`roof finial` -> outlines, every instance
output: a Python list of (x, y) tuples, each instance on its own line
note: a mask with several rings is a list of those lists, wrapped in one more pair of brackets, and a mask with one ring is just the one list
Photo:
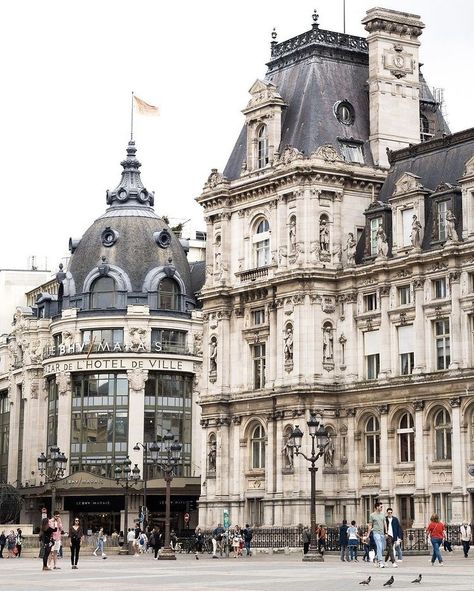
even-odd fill
[(316, 9), (314, 9), (312, 16), (313, 21), (312, 28), (314, 29), (319, 28), (319, 24), (318, 21), (319, 17), (318, 13)]
[(271, 42), (271, 54), (273, 57), (274, 51), (274, 49), (277, 44), (277, 33), (275, 27), (274, 27), (271, 34), (272, 41)]

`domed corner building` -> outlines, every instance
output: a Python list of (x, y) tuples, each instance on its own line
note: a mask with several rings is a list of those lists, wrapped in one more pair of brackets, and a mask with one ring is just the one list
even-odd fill
[[(182, 461), (176, 466), (171, 493), (171, 526), (177, 530), (197, 525), (197, 503), (200, 493), (200, 407), (194, 403), (201, 362), (201, 316), (195, 296), (204, 281), (204, 262), (190, 264), (180, 240), (153, 209), (154, 195), (145, 188), (141, 180), (134, 141), (129, 141), (120, 184), (112, 191), (107, 191), (107, 209), (87, 230), (80, 240), (70, 239), (71, 260), (66, 272), (61, 266), (56, 276), (57, 294), (40, 293), (33, 307), (17, 310), (14, 328), (2, 353), (10, 357), (8, 381), (0, 381), (10, 387), (2, 391), (10, 414), (8, 466), (4, 479), (10, 482), (17, 480), (27, 498), (24, 506), (23, 523), (39, 524), (40, 507), (55, 504), (63, 513), (66, 531), (73, 516), (79, 516), (86, 530), (125, 530), (143, 517), (144, 495), (148, 512), (148, 524), (165, 525), (165, 482), (159, 464), (151, 459), (150, 444), (157, 441), (163, 448), (170, 434), (182, 444)], [(68, 459), (64, 476), (53, 484), (40, 476), (37, 459), (43, 451), (49, 457), (51, 448), (57, 447)], [(127, 457), (140, 471), (140, 480), (126, 489), (116, 482), (116, 467), (123, 467)]]

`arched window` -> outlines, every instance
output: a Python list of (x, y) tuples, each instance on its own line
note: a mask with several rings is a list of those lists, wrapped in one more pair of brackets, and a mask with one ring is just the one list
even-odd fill
[(406, 462), (415, 462), (415, 451), (414, 428), (414, 423), (412, 415), (410, 413), (406, 413), (401, 416), (397, 430), (399, 451), (399, 460), (401, 463)]
[(253, 238), (254, 253), (255, 267), (264, 267), (270, 265), (270, 229), (268, 221), (264, 218), (258, 223), (255, 234)]
[(259, 129), (257, 133), (257, 168), (264, 168), (268, 163), (268, 144), (267, 129), (265, 125), (262, 125)]
[(434, 419), (435, 441), (435, 460), (444, 460), (451, 459), (451, 421), (449, 413), (446, 409), (440, 409), (436, 414)]
[(177, 283), (173, 280), (169, 278), (164, 278), (159, 282), (158, 289), (157, 308), (167, 310), (179, 310), (179, 287)]
[(100, 277), (92, 283), (91, 288), (90, 308), (94, 309), (115, 308), (117, 305), (117, 297), (116, 284), (113, 278), (109, 277)]
[(261, 469), (265, 468), (265, 433), (263, 427), (259, 424), (253, 429), (251, 437), (251, 469)]
[(366, 464), (380, 464), (380, 428), (378, 419), (374, 416), (371, 416), (366, 423), (365, 435), (366, 451)]

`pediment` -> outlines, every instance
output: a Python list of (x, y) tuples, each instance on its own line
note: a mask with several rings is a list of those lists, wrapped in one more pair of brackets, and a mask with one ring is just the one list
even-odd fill
[(395, 190), (393, 194), (396, 195), (402, 194), (424, 189), (423, 185), (421, 183), (421, 177), (409, 172), (405, 172), (395, 183)]
[(465, 166), (464, 176), (469, 176), (474, 175), (474, 154), (471, 158), (466, 161)]
[(269, 81), (257, 79), (249, 90), (251, 97), (246, 109), (254, 108), (260, 105), (271, 104), (277, 104), (282, 106), (286, 105), (277, 90), (276, 85)]
[(454, 192), (459, 191), (459, 187), (450, 183), (446, 182), (444, 182), (437, 185), (437, 186), (432, 194), (433, 195), (441, 194), (446, 193), (450, 193)]

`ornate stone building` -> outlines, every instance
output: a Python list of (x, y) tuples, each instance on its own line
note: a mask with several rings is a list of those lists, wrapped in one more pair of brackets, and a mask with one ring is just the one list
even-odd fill
[[(375, 8), (362, 19), (368, 32), (367, 39), (321, 30), (315, 14), (312, 30), (280, 44), (273, 38), (267, 76), (252, 85), (243, 128), (223, 174), (213, 170), (198, 200), (206, 214), (208, 242), (206, 283), (202, 291), (204, 327), (204, 360), (201, 399), (204, 439), (201, 464), (206, 467), (200, 503), (200, 524), (210, 526), (222, 520), (222, 511), (229, 510), (231, 522), (286, 526), (309, 522), (310, 481), (305, 460), (294, 456), (286, 441), (295, 423), (304, 430), (311, 411), (320, 412), (332, 438), (317, 476), (317, 519), (331, 525), (345, 518), (364, 522), (376, 497), (394, 506), (405, 527), (423, 526), (434, 509), (449, 523), (472, 517), (474, 484), (468, 465), (474, 459), (473, 340), (474, 264), (474, 130), (451, 135), (420, 71), (418, 53), (423, 24), (417, 15)], [(306, 431), (304, 446), (311, 445)]]
[[(0, 384), (0, 467), (2, 480), (17, 484), (25, 497), (23, 522), (37, 525), (41, 517), (40, 506), (51, 506), (52, 486), (38, 474), (37, 457), (56, 444), (68, 459), (66, 477), (56, 483), (57, 502), (64, 512), (66, 529), (69, 516), (80, 515), (86, 529), (96, 530), (102, 524), (109, 532), (133, 524), (143, 503), (144, 475), (147, 479), (149, 520), (161, 524), (164, 519), (164, 479), (149, 455), (144, 457), (143, 446), (171, 432), (183, 445), (183, 462), (173, 483), (172, 526), (183, 527), (183, 516), (189, 512), (192, 524), (197, 524), (196, 504), (200, 490), (200, 457), (199, 432), (200, 408), (195, 404), (202, 352), (201, 316), (195, 297), (204, 280), (204, 263), (189, 264), (180, 241), (153, 209), (154, 195), (145, 188), (141, 180), (134, 141), (129, 141), (121, 179), (115, 190), (107, 192), (107, 210), (91, 225), (82, 238), (70, 240), (71, 259), (67, 270), (61, 267), (56, 276), (56, 290), (49, 283), (36, 297), (34, 305), (17, 309), (13, 330), (0, 344), (1, 367)], [(114, 468), (127, 457), (140, 468), (142, 480), (133, 490), (130, 501), (129, 524), (124, 523), (124, 490), (114, 482)]]

